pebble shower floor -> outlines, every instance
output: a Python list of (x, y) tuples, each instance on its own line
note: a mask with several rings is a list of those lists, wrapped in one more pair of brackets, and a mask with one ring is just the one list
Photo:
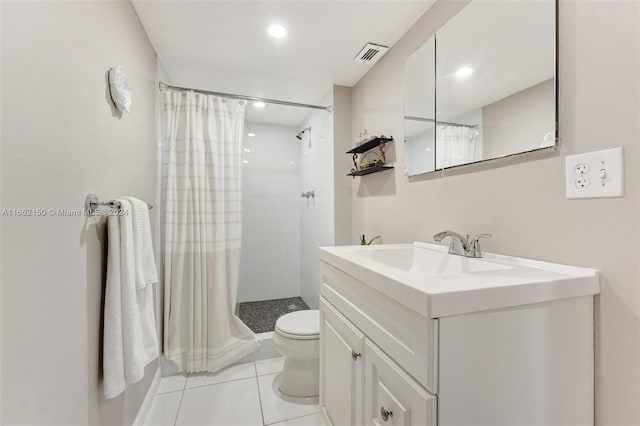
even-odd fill
[(255, 333), (271, 332), (275, 330), (275, 324), (278, 318), (287, 313), (302, 310), (309, 310), (308, 305), (299, 297), (238, 303), (238, 315), (243, 322)]

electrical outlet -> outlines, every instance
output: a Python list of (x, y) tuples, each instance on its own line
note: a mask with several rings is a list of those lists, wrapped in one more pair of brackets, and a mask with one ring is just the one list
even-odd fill
[(582, 177), (577, 179), (576, 178), (575, 185), (578, 188), (587, 188), (590, 184), (590, 179), (585, 177)]
[(577, 174), (583, 175), (587, 174), (590, 170), (590, 169), (589, 165), (585, 163), (581, 163), (581, 164), (576, 165), (575, 170)]
[(618, 148), (569, 156), (565, 158), (566, 199), (590, 198), (622, 197), (624, 184), (623, 161), (623, 148)]

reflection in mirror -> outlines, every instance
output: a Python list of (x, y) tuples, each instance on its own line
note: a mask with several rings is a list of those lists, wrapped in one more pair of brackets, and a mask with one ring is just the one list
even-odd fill
[[(414, 144), (415, 134), (413, 120), (405, 118), (406, 135), (405, 160), (409, 166), (406, 171), (411, 175), (556, 146), (556, 5), (555, 0), (507, 1), (474, 0), (436, 32), (426, 45), (438, 52), (429, 59), (419, 50), (407, 60), (405, 72), (406, 102), (404, 115), (432, 118), (429, 114), (432, 100), (424, 91), (419, 97), (408, 89), (429, 84), (424, 82), (419, 83), (409, 80), (429, 74), (427, 70), (435, 66), (436, 109), (435, 144), (432, 150), (433, 158), (423, 159), (424, 153)], [(418, 105), (421, 101), (427, 103), (421, 110)], [(434, 132), (433, 124), (425, 132)]]
[(405, 62), (405, 157), (404, 166), (407, 174), (412, 175), (424, 173), (435, 170), (435, 77), (435, 38), (432, 37), (423, 45)]
[(538, 149), (555, 143), (555, 5), (553, 1), (512, 1), (502, 2), (474, 0), (437, 32), (436, 80), (438, 97), (436, 102), (437, 120), (455, 123), (454, 125), (437, 126), (437, 144), (443, 147), (436, 159), (437, 169)]

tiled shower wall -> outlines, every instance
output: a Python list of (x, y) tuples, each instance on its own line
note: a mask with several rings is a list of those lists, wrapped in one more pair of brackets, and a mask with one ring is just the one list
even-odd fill
[[(252, 123), (246, 123), (242, 169), (243, 173), (242, 201), (243, 205), (242, 250), (237, 302), (264, 300), (300, 296), (300, 209), (305, 200), (301, 196), (299, 153), (300, 142), (295, 136), (300, 129), (292, 127)], [(256, 133), (252, 138), (246, 135), (250, 133)]]
[[(311, 126), (311, 147), (306, 136), (300, 146), (301, 167), (300, 171), (302, 191), (314, 190), (316, 197), (304, 203), (301, 212), (301, 254), (300, 295), (311, 309), (317, 309), (319, 304), (320, 273), (319, 246), (334, 246), (334, 186), (333, 155), (334, 151), (333, 130), (333, 115), (320, 110), (311, 112), (304, 127)], [(332, 94), (328, 94), (319, 104), (326, 105), (331, 105), (333, 100)], [(343, 179), (350, 179), (344, 175)]]

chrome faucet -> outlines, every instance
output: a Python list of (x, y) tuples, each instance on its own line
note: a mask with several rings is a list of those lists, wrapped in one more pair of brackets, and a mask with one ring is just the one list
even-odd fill
[(471, 239), (468, 234), (466, 237), (452, 231), (447, 230), (436, 234), (433, 237), (436, 242), (441, 242), (446, 236), (451, 238), (449, 253), (462, 256), (476, 258), (481, 258), (482, 254), (479, 240), (482, 238), (490, 238), (492, 234), (480, 234)]
[(449, 250), (449, 253), (459, 255), (466, 256), (466, 254), (469, 250), (468, 239), (468, 234), (466, 238), (455, 232), (446, 230), (436, 234), (433, 237), (436, 242), (441, 242), (446, 236), (451, 238)]

